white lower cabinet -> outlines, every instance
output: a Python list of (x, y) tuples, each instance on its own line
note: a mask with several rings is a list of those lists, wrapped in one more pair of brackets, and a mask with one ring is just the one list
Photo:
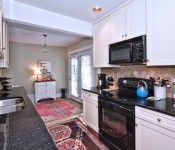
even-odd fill
[(135, 122), (136, 126), (135, 130), (136, 136), (136, 150), (174, 150), (175, 148), (175, 117), (174, 117), (157, 112), (150, 110), (144, 108), (136, 107), (136, 118)]
[(83, 118), (86, 124), (90, 127), (95, 131), (98, 133), (99, 132), (98, 129), (98, 95), (90, 92), (84, 91), (83, 92)]
[(35, 82), (35, 102), (36, 102), (42, 99), (48, 98), (52, 98), (56, 99), (56, 85), (55, 81), (51, 81), (47, 82)]

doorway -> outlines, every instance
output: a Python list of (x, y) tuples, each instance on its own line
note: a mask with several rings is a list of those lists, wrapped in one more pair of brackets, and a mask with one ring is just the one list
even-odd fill
[(86, 50), (70, 54), (69, 57), (69, 94), (70, 98), (71, 98), (79, 102), (83, 103), (82, 98), (83, 100), (82, 88), (89, 88), (93, 86), (93, 75), (92, 58), (92, 54), (91, 49)]

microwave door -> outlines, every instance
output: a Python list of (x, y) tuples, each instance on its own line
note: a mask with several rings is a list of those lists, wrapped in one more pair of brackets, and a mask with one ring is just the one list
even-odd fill
[(132, 61), (132, 44), (128, 43), (130, 44), (121, 45), (110, 47), (109, 52), (109, 63), (112, 64), (118, 64), (127, 63), (131, 63)]

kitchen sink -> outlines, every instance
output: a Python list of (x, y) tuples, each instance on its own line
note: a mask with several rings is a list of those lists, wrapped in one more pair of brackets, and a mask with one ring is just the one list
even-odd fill
[(0, 115), (3, 114), (11, 113), (14, 112), (19, 111), (25, 108), (25, 106), (24, 99), (21, 97), (17, 97), (15, 98), (1, 99), (0, 100)]

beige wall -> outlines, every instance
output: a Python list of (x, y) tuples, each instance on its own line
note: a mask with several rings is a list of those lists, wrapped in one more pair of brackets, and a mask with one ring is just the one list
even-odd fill
[(93, 44), (93, 40), (91, 38), (87, 38), (83, 40), (82, 41), (70, 46), (66, 48), (68, 52), (81, 48), (91, 44)]
[(32, 94), (33, 92), (33, 83), (36, 78), (36, 75), (33, 75), (33, 70), (36, 66), (36, 61), (38, 60), (51, 61), (52, 74), (56, 80), (57, 93), (60, 93), (60, 88), (62, 87), (66, 87), (66, 74), (67, 70), (66, 61), (67, 61), (66, 57), (67, 53), (65, 49), (66, 48), (48, 47), (49, 52), (47, 53), (43, 53), (42, 50), (43, 46), (38, 45), (15, 43), (11, 42), (13, 43), (10, 43), (10, 67), (11, 68), (2, 70), (2, 76), (7, 76), (12, 78), (11, 80), (11, 84), (13, 85), (17, 85), (24, 86), (28, 94)]

